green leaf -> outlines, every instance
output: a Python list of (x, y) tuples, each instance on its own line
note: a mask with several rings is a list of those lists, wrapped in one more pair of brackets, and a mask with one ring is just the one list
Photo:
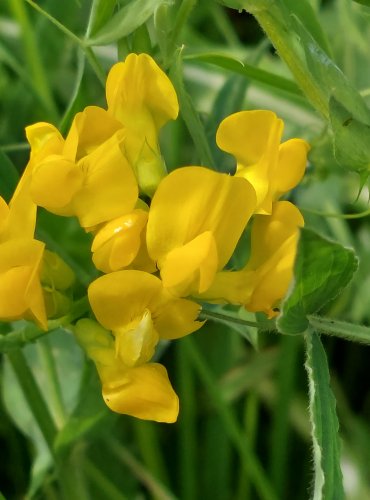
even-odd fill
[(370, 145), (369, 140), (370, 130), (370, 126), (355, 118), (353, 114), (332, 96), (329, 103), (330, 116), (332, 128), (334, 135), (334, 152), (336, 160), (343, 166), (349, 169), (359, 171), (364, 170), (368, 170), (370, 166)]
[(175, 59), (175, 61), (170, 71), (171, 79), (179, 99), (180, 109), (180, 115), (183, 119), (188, 130), (192, 138), (199, 157), (199, 159), (202, 165), (214, 168), (214, 162), (204, 127), (196, 110), (190, 96), (186, 91), (183, 80), (182, 59), (181, 50), (179, 50)]
[(227, 55), (215, 53), (202, 53), (198, 54), (189, 54), (184, 57), (185, 60), (200, 61), (215, 65), (221, 68), (223, 68), (244, 76), (248, 78), (284, 91), (297, 96), (302, 97), (302, 94), (297, 85), (292, 81), (280, 76), (258, 68), (243, 62), (233, 57)]
[(98, 31), (95, 36), (87, 40), (87, 45), (105, 45), (116, 41), (127, 36), (136, 30), (140, 26), (146, 22), (162, 2), (164, 0), (135, 0), (131, 1), (121, 9), (105, 24), (103, 28)]
[(92, 6), (91, 8), (89, 22), (87, 30), (87, 36), (93, 35), (103, 27), (107, 23), (113, 12), (116, 4), (116, 0), (93, 0)]
[[(54, 419), (60, 425), (63, 421), (64, 416), (60, 410), (57, 400), (61, 398), (61, 402), (67, 414), (71, 413), (78, 403), (78, 399), (83, 361), (82, 352), (68, 331), (60, 329), (47, 335), (46, 339), (39, 339), (37, 343), (27, 345), (23, 350), (24, 355), (35, 379), (44, 397), (46, 403)], [(30, 497), (40, 487), (53, 461), (45, 440), (40, 431), (39, 426), (29, 406), (16, 376), (6, 356), (5, 358), (2, 385), (2, 393), (6, 410), (16, 425), (30, 440), (35, 450), (34, 460), (32, 465), (29, 492)], [(53, 380), (48, 368), (48, 362), (45, 358), (45, 345), (51, 348), (52, 359), (57, 375), (57, 380)], [(55, 386), (56, 381), (60, 387)]]
[(281, 4), (286, 6), (285, 13), (283, 9), (285, 20), (289, 26), (292, 24), (292, 15), (296, 16), (300, 21), (305, 26), (307, 30), (326, 53), (330, 55), (330, 47), (329, 49), (327, 38), (320, 24), (313, 8), (307, 0), (280, 0)]
[(312, 331), (305, 335), (307, 356), (305, 366), (308, 375), (309, 387), (311, 428), (313, 444), (314, 472), (314, 490), (313, 499), (318, 500), (340, 500), (345, 498), (342, 479), (342, 473), (340, 467), (340, 445), (338, 433), (339, 425), (336, 413), (336, 402), (330, 387), (330, 376), (325, 351), (318, 335)]
[(333, 96), (358, 119), (370, 123), (370, 111), (362, 97), (339, 68), (328, 56), (322, 49), (297, 17), (294, 15), (295, 23), (295, 27), (305, 51), (306, 59), (308, 67), (320, 88), (326, 95), (328, 103), (331, 96)]
[(370, 7), (370, 0), (351, 0), (359, 4), (364, 5)]
[(277, 321), (277, 326), (280, 332), (286, 334), (299, 334), (304, 332), (310, 324), (307, 315), (316, 313), (322, 309), (324, 305), (335, 298), (350, 281), (358, 266), (358, 260), (352, 249), (346, 248), (337, 243), (331, 241), (308, 229), (302, 229), (298, 247), (298, 251), (294, 269), (294, 284), (283, 304), (281, 313)]
[(8, 203), (15, 189), (19, 179), (19, 174), (15, 166), (4, 152), (0, 150), (0, 193)]

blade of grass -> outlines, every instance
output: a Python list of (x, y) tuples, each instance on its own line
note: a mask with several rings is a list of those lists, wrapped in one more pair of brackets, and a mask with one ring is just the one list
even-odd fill
[(301, 343), (301, 339), (297, 337), (284, 336), (281, 340), (280, 345), (280, 352), (277, 370), (277, 393), (279, 396), (273, 412), (273, 417), (271, 435), (270, 476), (280, 498), (284, 498), (287, 493), (286, 484), (287, 480), (286, 476), (288, 472), (287, 466), (288, 462), (290, 427), (289, 418), (290, 404), (293, 398), (299, 349)]
[(196, 347), (194, 341), (190, 336), (181, 340), (183, 348), (191, 358), (194, 367), (217, 409), (218, 413), (224, 424), (224, 428), (240, 457), (244, 466), (246, 471), (250, 474), (251, 480), (261, 500), (278, 500), (268, 477), (258, 459), (252, 450), (249, 443), (245, 438), (230, 408), (222, 396), (217, 383), (214, 379), (213, 375), (210, 371), (204, 358)]
[(195, 386), (194, 373), (188, 355), (181, 348), (181, 342), (176, 345), (176, 355), (177, 385), (181, 407), (178, 424), (179, 425), (178, 442), (179, 472), (178, 471), (180, 497), (184, 500), (192, 500), (197, 497), (198, 469), (198, 464), (197, 445), (198, 437), (196, 427), (196, 423), (197, 411), (195, 399)]
[(52, 120), (57, 120), (58, 112), (51, 90), (43, 62), (42, 62), (34, 28), (33, 28), (30, 20), (23, 0), (7, 0), (15, 18), (19, 24), (21, 29), (21, 33), (26, 61), (32, 79), (42, 101)]

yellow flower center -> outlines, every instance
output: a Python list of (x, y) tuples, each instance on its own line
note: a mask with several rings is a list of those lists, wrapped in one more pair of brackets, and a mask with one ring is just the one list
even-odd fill
[(113, 332), (116, 338), (116, 357), (119, 357), (126, 366), (131, 367), (141, 365), (147, 362), (152, 358), (154, 351), (159, 339), (158, 333), (154, 327), (150, 311), (146, 309), (141, 317), (137, 318), (122, 328)]

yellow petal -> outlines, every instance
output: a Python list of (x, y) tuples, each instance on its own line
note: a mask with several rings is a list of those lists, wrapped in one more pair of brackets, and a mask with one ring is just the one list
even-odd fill
[(159, 338), (158, 333), (154, 327), (150, 311), (148, 309), (143, 312), (142, 317), (136, 319), (114, 332), (116, 340), (116, 354), (126, 366), (131, 367), (141, 365), (149, 361), (153, 357)]
[(197, 330), (202, 325), (196, 320), (199, 312), (199, 306), (189, 301), (182, 302), (170, 295), (168, 291), (164, 288), (160, 279), (150, 274), (135, 270), (124, 270), (105, 275), (92, 282), (88, 290), (89, 300), (94, 313), (99, 322), (105, 327), (118, 333), (133, 321), (140, 322), (145, 312), (150, 311), (154, 329), (158, 332), (160, 338), (176, 338)]
[(124, 270), (104, 275), (91, 283), (88, 290), (89, 299), (94, 313), (99, 322), (106, 328), (112, 330), (116, 330), (136, 319), (141, 318), (145, 310), (154, 311), (162, 293), (162, 283), (158, 278), (150, 274), (134, 270)]
[(76, 214), (82, 227), (88, 227), (108, 221), (133, 210), (138, 196), (138, 186), (134, 175), (120, 147), (123, 140), (123, 135), (119, 132), (109, 139), (78, 163), (85, 176), (83, 187), (75, 196), (73, 202)]
[(110, 409), (118, 413), (130, 415), (142, 419), (171, 423), (176, 421), (179, 409), (179, 405), (178, 398), (171, 385), (165, 368), (161, 364), (153, 363), (127, 369), (123, 369), (118, 373), (114, 379), (102, 379), (104, 401)]
[(277, 200), (282, 194), (287, 192), (294, 188), (301, 180), (304, 174), (307, 162), (307, 154), (310, 148), (309, 144), (305, 140), (294, 138), (296, 139), (291, 139), (281, 144), (279, 150), (279, 157), (275, 179), (274, 194), (274, 199)]
[(54, 155), (50, 155), (43, 162), (36, 164), (33, 170), (30, 187), (31, 197), (36, 204), (45, 208), (53, 212), (53, 209), (61, 209), (69, 205), (76, 194), (82, 187), (83, 179), (83, 174), (76, 164), (66, 159), (62, 156)]
[(184, 167), (171, 172), (160, 184), (153, 198), (149, 214), (147, 229), (147, 237), (148, 251), (151, 258), (157, 262), (160, 269), (168, 254), (173, 250), (185, 245), (206, 231), (212, 232), (216, 244), (218, 260), (217, 269), (222, 269), (228, 261), (232, 254), (243, 230), (247, 223), (255, 207), (256, 200), (254, 190), (245, 179), (233, 177), (212, 171), (202, 167)]
[(176, 119), (178, 112), (178, 103), (176, 93), (170, 80), (149, 55), (145, 54), (129, 54), (124, 62), (117, 63), (111, 69), (108, 75), (106, 85), (106, 94), (109, 112), (111, 113), (126, 126), (130, 128), (130, 119), (135, 119), (133, 113), (139, 111), (144, 108), (148, 110), (152, 117), (157, 130), (161, 127), (170, 119)]
[(239, 271), (222, 271), (217, 273), (214, 280), (209, 288), (204, 293), (196, 295), (201, 299), (211, 303), (224, 304), (243, 305), (249, 302), (255, 285), (255, 272), (248, 270), (241, 270)]
[(237, 160), (238, 168), (242, 168), (259, 163), (268, 148), (278, 148), (283, 128), (283, 123), (272, 111), (262, 110), (254, 110), (252, 111), (244, 111), (232, 114), (226, 118), (220, 123), (216, 136), (217, 145), (223, 150), (233, 155)]
[(169, 252), (164, 259), (161, 265), (161, 277), (166, 288), (173, 288), (176, 295), (189, 295), (194, 287), (197, 292), (201, 293), (207, 289), (213, 281), (218, 265), (217, 247), (213, 235), (211, 231), (205, 231), (183, 246), (174, 249)]
[(131, 264), (137, 255), (142, 243), (141, 234), (146, 225), (148, 214), (143, 210), (137, 209), (130, 213), (106, 223), (96, 234), (92, 245), (93, 261), (96, 267), (106, 273), (119, 270)]
[(63, 154), (66, 158), (74, 162), (91, 153), (119, 130), (122, 128), (122, 125), (116, 120), (105, 110), (96, 106), (88, 106), (81, 112), (76, 114), (65, 142)]
[(50, 154), (61, 154), (64, 143), (64, 139), (56, 127), (51, 124), (44, 122), (39, 122), (27, 127), (26, 128), (26, 136), (31, 148), (31, 158), (36, 161), (40, 161)]
[(47, 323), (43, 297), (40, 281), (39, 274), (42, 256), (44, 248), (44, 244), (36, 240), (18, 239), (14, 239), (1, 244), (0, 247), (0, 318), (4, 320), (29, 319), (36, 321), (42, 328), (47, 329)]
[(201, 328), (205, 321), (197, 321), (201, 308), (199, 304), (190, 300), (184, 299), (174, 299), (169, 301), (160, 309), (161, 313), (156, 319), (156, 327), (159, 332), (162, 339), (177, 339), (189, 334)]
[(271, 185), (274, 181), (278, 159), (280, 141), (283, 129), (283, 123), (272, 111), (257, 110), (236, 113), (224, 119), (220, 125), (216, 137), (217, 143), (221, 149), (233, 155), (237, 161), (237, 176), (241, 176), (250, 182), (256, 191), (257, 201), (256, 213), (266, 214), (271, 213), (273, 198), (271, 190)]
[(293, 273), (293, 269), (300, 227), (304, 224), (303, 218), (298, 209), (291, 202), (284, 201), (274, 203), (271, 216), (256, 216), (252, 230), (252, 240), (251, 257), (245, 269), (255, 273), (255, 278), (253, 290), (249, 300), (244, 304), (249, 311), (263, 311), (271, 317), (276, 314), (274, 309), (287, 292)]

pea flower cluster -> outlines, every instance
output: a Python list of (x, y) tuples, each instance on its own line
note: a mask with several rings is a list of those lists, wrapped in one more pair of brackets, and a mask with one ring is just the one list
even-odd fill
[[(101, 381), (104, 401), (113, 411), (155, 421), (172, 422), (177, 418), (180, 404), (163, 365), (152, 361), (159, 340), (177, 339), (198, 330), (204, 324), (198, 320), (202, 302), (235, 304), (273, 316), (291, 281), (299, 229), (304, 222), (298, 209), (288, 201), (280, 201), (280, 197), (296, 186), (304, 174), (308, 144), (299, 138), (280, 143), (284, 124), (272, 111), (241, 111), (221, 121), (216, 138), (218, 146), (235, 157), (237, 166), (235, 175), (222, 174), (201, 166), (180, 167), (167, 175), (158, 140), (160, 129), (170, 120), (176, 119), (179, 110), (176, 93), (169, 79), (150, 56), (130, 54), (125, 61), (114, 65), (108, 75), (106, 86), (107, 109), (91, 106), (76, 114), (65, 139), (52, 124), (38, 123), (27, 128), (26, 133), (31, 149), (30, 160), (9, 205), (0, 199), (0, 317), (4, 320), (23, 318), (33, 320), (42, 328), (47, 329), (47, 317), (57, 313), (46, 299), (51, 291), (61, 293), (73, 284), (73, 277), (63, 271), (64, 280), (57, 279), (58, 273), (51, 272), (54, 256), (44, 250), (44, 244), (34, 239), (37, 205), (55, 214), (77, 218), (81, 227), (92, 235), (92, 260), (102, 275), (91, 283), (88, 289), (89, 300), (95, 319), (83, 318), (77, 322), (74, 331), (79, 343), (95, 364)], [(250, 257), (244, 267), (236, 270), (226, 268), (241, 236), (252, 217)]]

